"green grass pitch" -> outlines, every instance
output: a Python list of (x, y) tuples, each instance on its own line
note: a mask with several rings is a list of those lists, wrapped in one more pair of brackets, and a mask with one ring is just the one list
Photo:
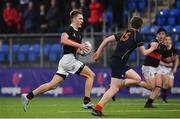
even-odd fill
[[(98, 118), (91, 115), (91, 110), (86, 110), (82, 109), (82, 98), (36, 98), (32, 100), (28, 106), (27, 112), (23, 112), (21, 105), (21, 99), (19, 98), (0, 98), (0, 118)], [(161, 100), (156, 100), (154, 104), (157, 108), (150, 109), (146, 109), (143, 107), (145, 102), (145, 99), (127, 98), (117, 98), (116, 102), (111, 101), (106, 105), (103, 111), (105, 116), (100, 118), (180, 118), (180, 100), (178, 99), (169, 99), (169, 103), (165, 104), (160, 101)], [(100, 100), (96, 98), (92, 98), (94, 104)]]

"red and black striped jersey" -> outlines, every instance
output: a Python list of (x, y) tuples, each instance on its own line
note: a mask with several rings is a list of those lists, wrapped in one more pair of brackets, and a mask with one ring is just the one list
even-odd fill
[[(165, 45), (161, 44), (156, 38), (155, 40), (151, 41), (151, 43), (154, 42), (159, 43), (158, 48), (146, 56), (144, 64), (146, 66), (158, 67), (163, 53), (166, 52), (167, 49)], [(150, 43), (149, 46), (147, 47), (150, 47)]]

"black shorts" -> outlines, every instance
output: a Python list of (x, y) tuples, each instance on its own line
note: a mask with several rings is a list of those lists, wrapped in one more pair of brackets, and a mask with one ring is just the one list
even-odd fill
[(125, 79), (126, 78), (125, 75), (126, 71), (130, 70), (131, 68), (121, 61), (113, 59), (111, 62), (112, 76), (112, 77), (121, 79)]

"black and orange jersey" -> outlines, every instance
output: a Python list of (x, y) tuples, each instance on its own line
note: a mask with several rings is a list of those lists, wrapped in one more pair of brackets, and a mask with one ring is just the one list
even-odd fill
[[(82, 35), (80, 31), (75, 30), (72, 26), (69, 26), (65, 27), (63, 32), (67, 33), (69, 37), (68, 38), (68, 39), (78, 43), (81, 43), (82, 39)], [(71, 46), (65, 45), (63, 46), (64, 50), (64, 54), (68, 54), (71, 53), (76, 54), (77, 48)]]
[(114, 34), (115, 38), (117, 42), (117, 44), (114, 54), (113, 53), (112, 58), (115, 58), (126, 64), (129, 57), (129, 56), (133, 50), (140, 46), (144, 45), (144, 42), (142, 37), (139, 32), (132, 29), (130, 29), (126, 30), (124, 33), (120, 33)]
[[(157, 39), (154, 40), (150, 42), (154, 42), (159, 43), (158, 48), (146, 56), (144, 64), (146, 66), (158, 67), (163, 53), (166, 52), (167, 49), (165, 45), (161, 44)], [(149, 46), (147, 47), (150, 47), (150, 43)]]

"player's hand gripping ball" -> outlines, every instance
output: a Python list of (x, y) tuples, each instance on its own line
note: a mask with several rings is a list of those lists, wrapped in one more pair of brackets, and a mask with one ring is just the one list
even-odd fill
[(89, 41), (85, 41), (87, 42), (83, 42), (88, 46), (88, 50), (87, 51), (81, 50), (80, 51), (80, 55), (85, 56), (91, 53), (92, 47), (91, 43)]

